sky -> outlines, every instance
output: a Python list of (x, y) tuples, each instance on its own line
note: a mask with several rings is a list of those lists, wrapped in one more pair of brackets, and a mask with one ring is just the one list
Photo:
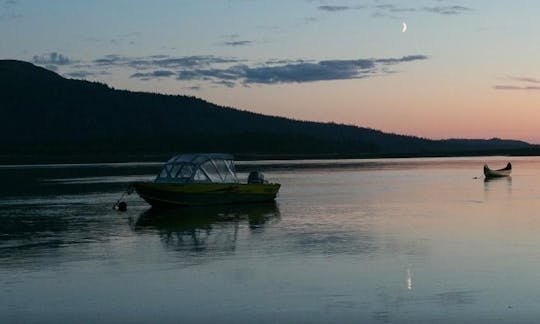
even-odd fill
[(0, 0), (0, 59), (19, 59), (48, 68), (66, 77), (104, 82), (118, 89), (196, 96), (217, 104), (261, 113), (315, 121), (334, 122), (373, 128), (388, 132), (432, 138), (508, 138), (540, 143), (540, 36), (540, 1), (526, 0), (507, 1), (401, 0), (350, 0), (334, 1), (312, 0), (49, 0)]

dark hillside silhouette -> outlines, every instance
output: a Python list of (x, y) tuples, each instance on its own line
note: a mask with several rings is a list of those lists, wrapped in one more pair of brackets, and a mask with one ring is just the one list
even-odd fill
[(536, 148), (524, 142), (494, 139), (490, 140), (449, 140), (437, 141), (415, 137), (390, 134), (371, 129), (347, 125), (301, 121), (264, 115), (216, 105), (194, 97), (115, 90), (104, 84), (80, 80), (66, 79), (53, 72), (26, 62), (3, 59), (0, 63), (0, 114), (2, 118), (0, 130), (0, 144), (4, 157), (10, 156), (13, 161), (19, 156), (43, 157), (74, 155), (87, 156), (91, 159), (109, 155), (119, 156), (168, 155), (178, 152), (193, 151), (211, 151), (230, 152), (238, 155), (299, 156), (403, 156), (500, 153), (510, 150), (528, 150)]

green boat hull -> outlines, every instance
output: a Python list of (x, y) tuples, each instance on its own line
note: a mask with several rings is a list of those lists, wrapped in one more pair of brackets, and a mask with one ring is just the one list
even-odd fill
[(275, 199), (280, 188), (280, 184), (246, 184), (234, 183), (228, 184), (206, 183), (177, 183), (136, 182), (132, 184), (140, 197), (154, 207), (196, 206), (244, 203), (269, 202)]

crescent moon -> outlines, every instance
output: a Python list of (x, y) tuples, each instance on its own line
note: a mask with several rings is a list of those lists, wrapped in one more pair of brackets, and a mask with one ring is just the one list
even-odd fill
[(404, 21), (402, 24), (402, 28), (401, 32), (404, 33), (407, 31), (407, 25)]

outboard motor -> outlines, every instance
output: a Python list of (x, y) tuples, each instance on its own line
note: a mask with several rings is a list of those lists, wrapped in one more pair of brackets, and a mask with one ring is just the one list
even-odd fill
[(264, 176), (264, 175), (262, 172), (258, 171), (251, 171), (248, 177), (248, 184), (261, 184), (265, 183)]

